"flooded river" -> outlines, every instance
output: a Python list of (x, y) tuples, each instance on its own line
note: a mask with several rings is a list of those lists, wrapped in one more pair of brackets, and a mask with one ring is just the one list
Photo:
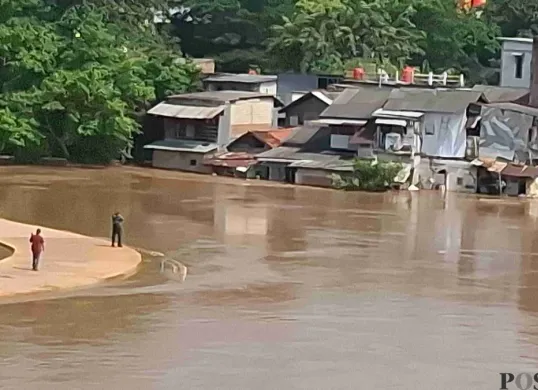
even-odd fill
[(127, 244), (160, 252), (189, 266), (189, 274), (183, 283), (170, 271), (160, 272), (161, 258), (146, 258), (139, 273), (128, 280), (30, 302), (5, 302), (0, 307), (0, 389), (9, 389), (280, 389), (500, 389), (500, 372), (538, 371), (538, 201), (479, 199), (473, 196), (448, 196), (445, 200), (437, 193), (363, 194), (255, 183), (131, 168), (88, 170), (16, 167), (0, 169), (0, 216), (22, 222), (43, 225), (98, 237), (108, 236), (110, 215), (118, 209), (126, 218)]

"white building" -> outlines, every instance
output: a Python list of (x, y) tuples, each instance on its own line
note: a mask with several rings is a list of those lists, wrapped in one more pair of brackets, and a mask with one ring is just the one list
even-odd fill
[(525, 88), (529, 88), (531, 81), (531, 67), (533, 38), (508, 38), (504, 37), (499, 39), (502, 43), (501, 55), (500, 78), (500, 87)]

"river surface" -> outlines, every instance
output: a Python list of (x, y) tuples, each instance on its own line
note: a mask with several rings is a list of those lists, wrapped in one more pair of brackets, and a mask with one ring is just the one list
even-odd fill
[(126, 219), (126, 241), (130, 245), (160, 252), (187, 265), (190, 273), (183, 282), (170, 271), (160, 272), (161, 258), (146, 257), (139, 273), (128, 280), (29, 302), (5, 302), (0, 307), (0, 389), (180, 389), (365, 389), (500, 389), (500, 372), (538, 371), (538, 248), (537, 231), (538, 201), (480, 199), (474, 196), (449, 195), (445, 200), (436, 192), (370, 194), (341, 192), (132, 168), (84, 169), (11, 167), (0, 169), (0, 217), (101, 237), (108, 236), (110, 215), (118, 209)]

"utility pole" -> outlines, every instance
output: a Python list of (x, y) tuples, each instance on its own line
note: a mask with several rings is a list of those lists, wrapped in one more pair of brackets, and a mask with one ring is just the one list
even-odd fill
[(533, 38), (532, 52), (531, 65), (531, 79), (529, 101), (529, 105), (533, 107), (538, 108), (538, 35)]

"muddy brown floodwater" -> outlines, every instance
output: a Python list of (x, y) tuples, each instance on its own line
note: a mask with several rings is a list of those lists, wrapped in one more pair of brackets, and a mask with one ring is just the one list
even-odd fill
[(108, 236), (110, 214), (117, 209), (125, 216), (128, 244), (165, 253), (167, 258), (179, 260), (189, 266), (189, 274), (182, 284), (171, 271), (160, 272), (160, 258), (146, 258), (140, 272), (129, 280), (27, 302), (5, 302), (0, 307), (0, 389), (280, 389), (500, 389), (500, 372), (536, 371), (538, 362), (538, 202), (450, 195), (445, 200), (435, 193), (403, 193), (369, 194), (280, 186), (131, 168), (90, 170), (14, 167), (0, 169), (0, 216), (22, 222), (43, 225), (93, 236)]

